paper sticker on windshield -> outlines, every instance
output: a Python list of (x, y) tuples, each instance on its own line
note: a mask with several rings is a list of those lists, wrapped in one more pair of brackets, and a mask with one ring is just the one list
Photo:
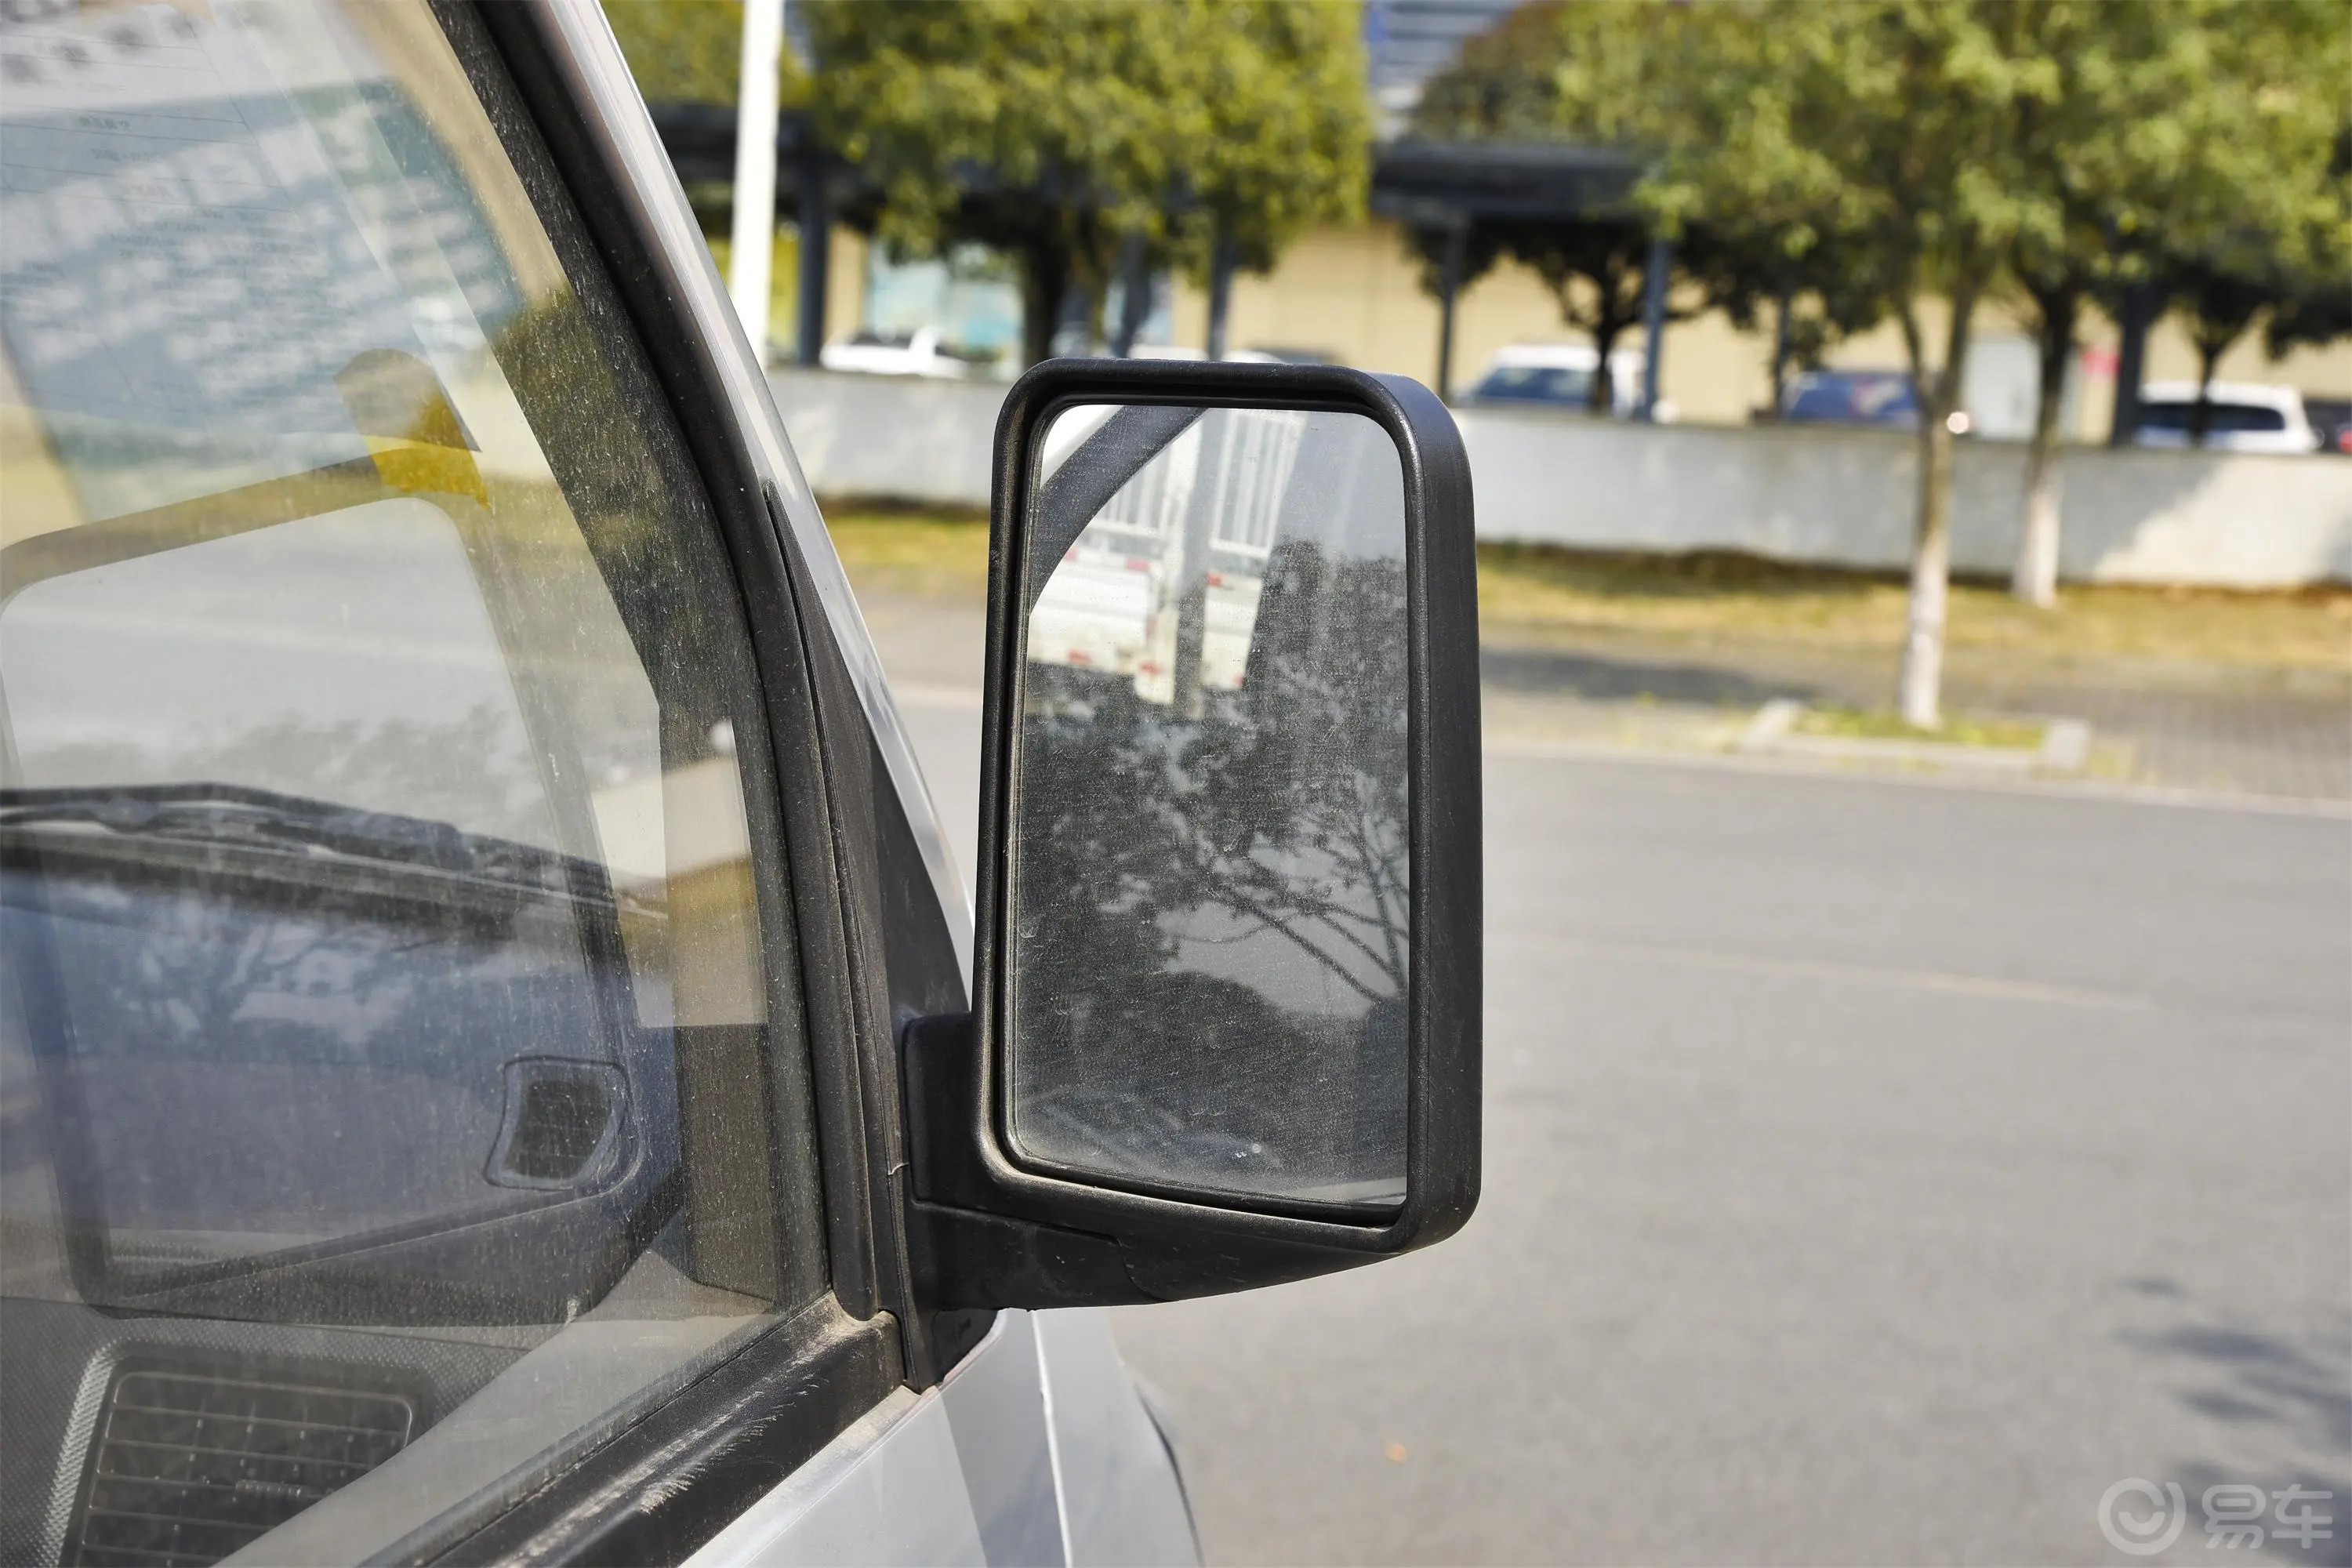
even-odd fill
[(114, 516), (368, 456), (335, 379), (360, 354), (386, 349), (427, 359), (479, 347), (485, 314), (505, 316), (520, 305), (477, 204), (415, 109), (378, 69), (357, 73), (320, 17), (267, 7), (149, 5), (15, 19), (0, 26), (0, 174), (11, 200), (0, 242), (0, 326), (21, 395), (37, 408), (88, 518)]

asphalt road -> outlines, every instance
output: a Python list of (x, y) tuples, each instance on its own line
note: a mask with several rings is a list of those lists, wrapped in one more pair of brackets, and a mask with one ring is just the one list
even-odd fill
[[(1483, 1205), (1465, 1232), (1435, 1249), (1350, 1275), (1241, 1296), (1115, 1313), (1129, 1361), (1170, 1397), (1210, 1562), (2128, 1563), (2097, 1527), (2102, 1494), (2129, 1477), (2182, 1486), (2190, 1526), (2157, 1561), (2352, 1563), (2352, 824), (2339, 817), (2072, 798), (1641, 760), (1490, 754), (1487, 763), (1486, 1159)], [(2209, 1551), (2198, 1510), (2206, 1487), (2233, 1481), (2332, 1491), (2330, 1539)], [(907, 713), (968, 867), (978, 707), (931, 689)]]

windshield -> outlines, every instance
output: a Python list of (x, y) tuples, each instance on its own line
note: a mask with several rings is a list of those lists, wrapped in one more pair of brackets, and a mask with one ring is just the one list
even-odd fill
[[(202, 6), (0, 6), (0, 1556), (10, 1562), (341, 1561), (392, 1542), (824, 1289), (821, 1234), (797, 1102), (772, 1087), (760, 888), (777, 888), (762, 707), (733, 578), (698, 474), (602, 268), (469, 11), (406, 4), (228, 4)], [(402, 1468), (455, 1428), (456, 1465)]]

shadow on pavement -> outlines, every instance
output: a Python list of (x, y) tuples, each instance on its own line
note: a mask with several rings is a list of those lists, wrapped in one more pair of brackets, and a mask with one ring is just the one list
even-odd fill
[(1592, 701), (1626, 701), (1647, 698), (1662, 702), (1710, 706), (1754, 706), (1776, 697), (1815, 698), (1819, 689), (1809, 683), (1757, 678), (1717, 665), (1652, 661), (1561, 649), (1538, 649), (1487, 645), (1481, 651), (1481, 678), (1487, 687), (1516, 694), (1567, 695)]

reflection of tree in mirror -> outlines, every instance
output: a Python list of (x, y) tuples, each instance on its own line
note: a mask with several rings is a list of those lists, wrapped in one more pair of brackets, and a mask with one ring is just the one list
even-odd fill
[(1410, 960), (1405, 583), (1399, 560), (1353, 557), (1293, 539), (1272, 552), (1240, 689), (1205, 692), (1200, 717), (1137, 697), (1133, 681), (1057, 666), (1030, 665), (1023, 737), (1020, 851), (1014, 889), (1016, 1112), (1024, 1143), (1045, 1156), (1170, 1182), (1302, 1198), (1392, 1194), (1402, 1172), (1404, 1008)]

